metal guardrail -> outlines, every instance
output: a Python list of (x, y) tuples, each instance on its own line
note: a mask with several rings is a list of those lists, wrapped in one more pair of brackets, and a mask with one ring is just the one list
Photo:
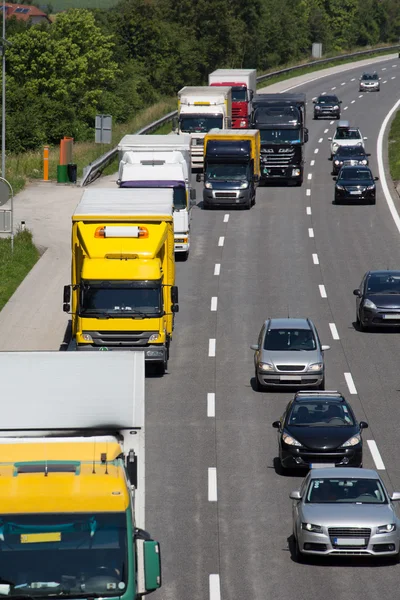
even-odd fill
[[(328, 58), (321, 59), (282, 69), (262, 75), (256, 78), (257, 83), (265, 81), (275, 76), (296, 71), (312, 66), (325, 64), (343, 59), (344, 60), (355, 57), (372, 54), (381, 53), (400, 50), (400, 45), (396, 45), (360, 51)], [(118, 148), (116, 147), (111, 150), (84, 168), (81, 184), (82, 187), (91, 183), (100, 176), (103, 169), (114, 160), (118, 153)], [(141, 135), (150, 133), (164, 124), (172, 120), (178, 113), (178, 111), (173, 111), (144, 127), (135, 133)]]

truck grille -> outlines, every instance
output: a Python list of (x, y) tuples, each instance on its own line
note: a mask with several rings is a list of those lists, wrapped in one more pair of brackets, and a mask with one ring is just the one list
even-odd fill
[(294, 151), (284, 153), (261, 153), (261, 160), (262, 166), (267, 167), (286, 167), (293, 163), (294, 155)]
[(85, 331), (84, 333), (88, 334), (92, 337), (94, 346), (130, 346), (144, 346), (148, 344), (150, 335), (159, 333), (155, 331)]
[(288, 372), (289, 371), (294, 371), (294, 372), (298, 371), (302, 371), (305, 369), (305, 365), (276, 365), (276, 368), (280, 371)]

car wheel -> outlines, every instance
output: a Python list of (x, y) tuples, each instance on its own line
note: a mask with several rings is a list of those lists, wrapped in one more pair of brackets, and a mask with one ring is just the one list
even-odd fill
[(376, 198), (372, 198), (374, 199), (370, 199), (369, 204), (371, 205), (375, 205), (376, 203)]
[(245, 205), (244, 204), (244, 209), (246, 210), (250, 210), (252, 206), (252, 199), (249, 195), (249, 197)]
[(255, 387), (257, 392), (262, 392), (267, 390), (267, 387), (260, 383), (257, 374), (257, 370), (255, 370)]
[(358, 315), (357, 315), (356, 319), (356, 323), (358, 327), (359, 331), (364, 332), (366, 332), (368, 329), (368, 327), (363, 324), (362, 321)]
[(318, 118), (315, 114), (314, 116), (314, 120), (318, 120)]
[(335, 197), (334, 200), (334, 204), (339, 205), (340, 204), (340, 200), (339, 202), (338, 198)]
[(304, 555), (301, 551), (296, 537), (294, 535), (294, 549), (295, 559), (297, 563), (302, 564), (304, 561)]
[(323, 390), (325, 390), (325, 376), (322, 381), (318, 386), (318, 389)]

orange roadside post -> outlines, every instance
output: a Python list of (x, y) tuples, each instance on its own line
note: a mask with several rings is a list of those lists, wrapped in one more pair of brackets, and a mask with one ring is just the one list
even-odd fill
[(49, 178), (49, 147), (45, 145), (43, 155), (43, 180), (48, 182)]

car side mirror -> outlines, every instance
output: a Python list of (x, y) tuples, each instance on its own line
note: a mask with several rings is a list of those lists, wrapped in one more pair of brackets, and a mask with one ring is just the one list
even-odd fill
[(258, 351), (259, 349), (259, 345), (257, 344), (252, 344), (251, 346), (250, 344), (250, 349), (255, 350), (253, 351)]
[(201, 173), (197, 173), (196, 176), (196, 181), (200, 183), (202, 180), (202, 175)]
[(330, 350), (330, 346), (328, 345), (322, 345), (321, 348), (322, 351), (325, 351)]
[(135, 542), (137, 551), (137, 570), (138, 574), (137, 581), (137, 594), (141, 597), (158, 589), (161, 587), (161, 555), (159, 542), (150, 539), (136, 538)]
[(359, 423), (360, 429), (365, 429), (369, 427), (368, 425), (369, 424), (363, 421), (360, 421)]
[(317, 101), (315, 100), (313, 100), (313, 104), (317, 104)]
[(295, 490), (297, 491), (292, 491), (289, 496), (291, 499), (295, 500), (299, 500), (301, 499), (301, 495), (299, 490)]
[(71, 291), (71, 286), (69, 285), (65, 285), (63, 291), (63, 311), (68, 313), (70, 311)]
[(328, 137), (328, 140), (331, 141), (332, 141), (332, 137)]
[(365, 136), (364, 135), (363, 139), (366, 140), (369, 138)]
[(394, 501), (399, 501), (400, 499), (400, 492), (393, 492), (393, 493), (390, 497), (391, 500)]
[(281, 423), (280, 421), (276, 421), (272, 423), (272, 427), (278, 429), (282, 428), (281, 427)]
[(178, 287), (176, 286), (171, 286), (171, 301), (173, 304), (177, 304), (178, 302)]
[(337, 181), (337, 177), (335, 176), (331, 179), (333, 179), (333, 181)]
[(357, 289), (353, 290), (353, 295), (358, 296), (356, 297), (361, 297), (361, 293), (360, 289)]
[(375, 176), (374, 179), (374, 181), (379, 181), (379, 177), (377, 176)]
[(367, 153), (365, 154), (367, 157), (371, 156), (371, 153)]
[(340, 99), (339, 104), (342, 104), (342, 101)]

